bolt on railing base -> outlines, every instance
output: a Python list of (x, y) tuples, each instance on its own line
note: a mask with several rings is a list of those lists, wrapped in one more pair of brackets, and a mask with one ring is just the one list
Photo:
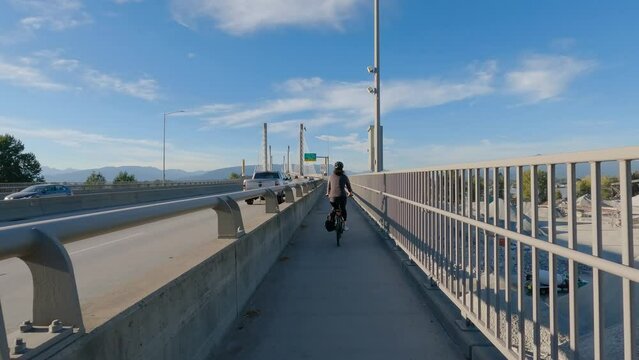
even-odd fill
[[(26, 331), (16, 331), (9, 335), (9, 344), (11, 345), (9, 349), (10, 354), (7, 359), (15, 360), (17, 359), (26, 360), (38, 358), (47, 358), (67, 345), (71, 342), (76, 340), (82, 333), (80, 329), (70, 326), (66, 326), (58, 321), (58, 323), (45, 326), (32, 326)], [(5, 360), (1, 356), (0, 359)]]

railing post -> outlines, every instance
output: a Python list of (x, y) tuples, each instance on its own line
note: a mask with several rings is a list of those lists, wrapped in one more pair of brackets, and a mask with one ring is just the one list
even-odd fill
[(295, 195), (297, 198), (301, 198), (303, 196), (303, 192), (302, 187), (300, 184), (296, 184), (295, 186), (294, 184), (295, 191)]
[(218, 220), (218, 239), (237, 239), (245, 234), (241, 212), (236, 201), (227, 196), (218, 199), (217, 203), (212, 208), (216, 212)]
[(266, 213), (279, 213), (279, 207), (277, 194), (272, 190), (270, 189), (265, 189), (264, 198), (265, 198), (266, 206)]
[(36, 228), (31, 231), (34, 243), (33, 250), (27, 255), (19, 257), (29, 266), (32, 277), (34, 290), (33, 297), (33, 324), (40, 326), (48, 325), (54, 320), (59, 319), (63, 324), (79, 328), (82, 333), (84, 329), (77, 288), (72, 264), (67, 251), (57, 238)]
[(290, 186), (286, 186), (284, 189), (286, 203), (294, 203), (295, 201), (294, 195), (292, 190)]

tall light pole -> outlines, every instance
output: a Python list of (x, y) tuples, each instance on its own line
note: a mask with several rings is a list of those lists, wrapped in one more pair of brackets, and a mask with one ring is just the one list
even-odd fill
[(380, 95), (381, 91), (380, 86), (380, 51), (379, 10), (379, 0), (374, 0), (374, 66), (370, 66), (367, 68), (368, 72), (374, 75), (375, 87), (369, 87), (368, 91), (375, 96), (375, 119), (374, 126), (371, 128), (373, 140), (370, 145), (372, 147), (370, 150), (372, 157), (372, 167), (374, 172), (379, 172), (383, 171), (383, 129), (381, 125), (381, 106)]
[(177, 113), (182, 113), (186, 111), (184, 110), (180, 110), (176, 111), (170, 112), (165, 112), (163, 118), (163, 171), (163, 175), (162, 182), (163, 186), (165, 185), (166, 177), (166, 122), (167, 116)]

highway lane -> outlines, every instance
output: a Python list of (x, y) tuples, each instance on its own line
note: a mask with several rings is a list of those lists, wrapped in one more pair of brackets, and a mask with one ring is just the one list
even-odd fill
[[(89, 331), (99, 325), (229, 244), (230, 240), (217, 240), (217, 218), (214, 210), (204, 210), (86, 239), (65, 245), (73, 263), (85, 325)], [(0, 298), (4, 313), (5, 324), (8, 332), (16, 330), (19, 322), (31, 318), (33, 292), (30, 274), (26, 265), (18, 259), (0, 261)], [(264, 213), (263, 201), (250, 206), (242, 202), (240, 206), (246, 231), (250, 231), (274, 215)], [(289, 204), (281, 204), (279, 208), (284, 209)]]

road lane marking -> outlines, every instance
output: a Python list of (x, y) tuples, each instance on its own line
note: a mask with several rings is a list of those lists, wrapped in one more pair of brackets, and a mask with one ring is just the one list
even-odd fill
[(74, 255), (82, 253), (91, 250), (109, 245), (120, 242), (125, 241), (137, 236), (144, 234), (145, 233), (135, 233), (137, 234), (132, 234), (116, 240), (114, 240), (96, 245), (91, 247), (79, 250), (72, 252), (68, 253), (71, 255)]

